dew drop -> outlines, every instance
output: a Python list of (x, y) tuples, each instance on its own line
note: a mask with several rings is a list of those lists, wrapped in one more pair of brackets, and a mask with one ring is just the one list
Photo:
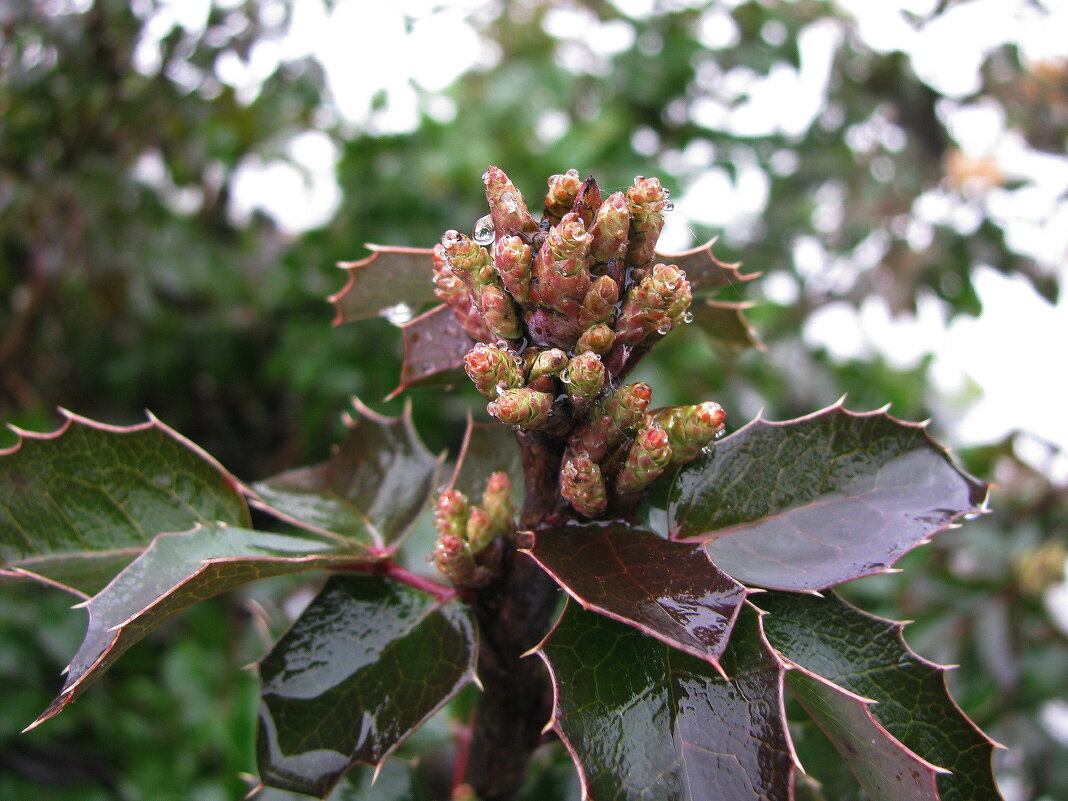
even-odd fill
[(559, 375), (561, 382), (565, 384), (572, 384), (572, 379), (571, 374), (569, 369), (564, 369)]
[(644, 176), (642, 175), (635, 175), (633, 180), (634, 184), (644, 180)]
[(482, 174), (481, 179), (484, 183), (489, 181), (490, 175), (489, 171), (487, 171)]
[(694, 319), (693, 313), (687, 310), (682, 316), (682, 322), (686, 324), (692, 323)]
[(560, 174), (554, 174), (549, 177), (548, 182), (550, 186), (562, 180), (564, 176)]
[(506, 382), (498, 382), (495, 386), (495, 391), (498, 396), (504, 395), (509, 388)]
[(664, 199), (667, 200), (670, 198), (671, 194), (671, 190), (667, 188), (663, 188), (662, 190)]
[(670, 212), (674, 210), (675, 206), (674, 202), (670, 200), (666, 200), (664, 204), (663, 209), (664, 212)]
[(491, 215), (487, 214), (478, 220), (474, 225), (472, 233), (472, 238), (478, 245), (487, 245), (492, 243), (495, 238), (495, 230), (493, 220)]
[(657, 328), (657, 332), (661, 335), (665, 335), (670, 332), (671, 328), (671, 323), (669, 321), (662, 324)]

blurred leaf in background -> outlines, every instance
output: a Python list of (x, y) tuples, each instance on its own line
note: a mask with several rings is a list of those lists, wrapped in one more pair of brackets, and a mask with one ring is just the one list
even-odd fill
[[(955, 694), (981, 727), (1014, 748), (997, 756), (1007, 801), (1068, 798), (1068, 618), (1064, 568), (1068, 545), (1068, 441), (1051, 356), (1068, 334), (1063, 286), (1068, 245), (1068, 54), (1065, 7), (1052, 2), (894, 2), (602, 0), (368, 4), (362, 2), (15, 0), (0, 9), (0, 418), (26, 427), (51, 429), (55, 405), (120, 424), (140, 421), (146, 406), (247, 480), (324, 458), (352, 393), (393, 414), (402, 402), (378, 403), (397, 383), (400, 334), (385, 318), (331, 329), (327, 296), (344, 282), (334, 262), (367, 256), (363, 243), (430, 247), (446, 228), (467, 229), (485, 210), (477, 178), (490, 163), (501, 165), (535, 203), (545, 175), (574, 167), (614, 190), (638, 173), (660, 176), (675, 200), (661, 249), (682, 250), (718, 234), (717, 256), (764, 275), (732, 299), (760, 300), (752, 312), (768, 351), (721, 354), (692, 326), (637, 370), (665, 404), (715, 398), (735, 429), (763, 408), (768, 419), (794, 418), (849, 394), (849, 408), (871, 409), (892, 401), (897, 417), (931, 420), (935, 436), (956, 446), (967, 469), (998, 484), (992, 515), (905, 558), (903, 574), (857, 581), (847, 594), (871, 611), (917, 619), (906, 635), (920, 654), (957, 665)], [(236, 797), (234, 775), (251, 768), (251, 690), (233, 669), (259, 653), (237, 653), (249, 606), (233, 598), (188, 614), (157, 637), (168, 649), (135, 648), (94, 692), (27, 738), (15, 735), (41, 703), (7, 704), (0, 740), (0, 796), (20, 797), (92, 737), (116, 749), (89, 753), (85, 790), (48, 788), (49, 798), (146, 797), (136, 782), (156, 770), (174, 776), (175, 797)], [(4, 587), (5, 685), (47, 697), (60, 653), (51, 640), (78, 636), (81, 622), (41, 591)], [(416, 422), (432, 450), (458, 445), (473, 392), (412, 391)], [(137, 704), (138, 687), (169, 670), (171, 683)], [(197, 737), (214, 761), (204, 768)]]

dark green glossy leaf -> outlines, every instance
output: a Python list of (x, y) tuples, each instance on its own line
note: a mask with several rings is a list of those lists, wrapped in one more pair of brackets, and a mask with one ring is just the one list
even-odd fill
[(90, 617), (85, 638), (65, 672), (65, 681), (59, 694), (30, 728), (57, 714), (131, 646), (170, 617), (189, 606), (243, 584), (260, 579), (353, 560), (353, 555), (339, 552), (334, 544), (298, 537), (212, 525), (181, 533), (158, 535), (147, 549), (94, 597), (83, 603)]
[(390, 394), (391, 398), (410, 388), (431, 384), (449, 383), (463, 378), (463, 358), (474, 344), (453, 313), (446, 305), (442, 304), (402, 325), (404, 352), (401, 368), (401, 382)]
[(288, 521), (322, 534), (338, 538), (369, 555), (386, 556), (395, 550), (414, 525), (436, 486), (441, 459), (433, 456), (420, 441), (412, 425), (409, 409), (399, 418), (383, 417), (354, 400), (356, 415), (348, 419), (349, 433), (334, 455), (323, 464), (292, 470), (253, 485), (256, 505)]
[(131, 427), (110, 427), (66, 412), (67, 420), (58, 431), (46, 435), (22, 432), (18, 445), (0, 453), (0, 566), (52, 582), (85, 597), (99, 589), (107, 580), (132, 559), (159, 533), (185, 531), (196, 525), (220, 521), (234, 525), (248, 525), (248, 510), (236, 480), (206, 453), (156, 419)]
[(457, 601), (446, 601), (396, 581), (370, 576), (335, 576), (260, 664), (263, 687), (257, 751), (261, 773), (268, 785), (324, 797), (348, 768), (356, 763), (377, 765), (430, 716), (473, 679), (477, 647), (475, 624), (466, 606)]
[(763, 345), (753, 327), (745, 317), (745, 310), (751, 307), (753, 303), (734, 303), (709, 300), (695, 300), (690, 308), (694, 324), (698, 326), (706, 333), (716, 346), (731, 354), (735, 354), (751, 347), (763, 349)]
[(741, 615), (721, 664), (732, 680), (726, 681), (708, 663), (670, 647), (623, 624), (571, 603), (538, 652), (550, 669), (556, 690), (553, 725), (569, 748), (582, 775), (588, 797), (594, 801), (645, 799), (660, 801), (777, 801), (788, 798), (794, 770), (783, 710), (783, 669), (762, 638), (757, 617), (750, 609)]
[(739, 271), (741, 264), (729, 264), (721, 261), (714, 256), (711, 249), (716, 240), (715, 239), (690, 250), (675, 254), (656, 252), (656, 260), (674, 264), (685, 271), (694, 298), (710, 295), (724, 286), (741, 284), (759, 277), (760, 273), (744, 274)]
[(627, 624), (662, 641), (718, 666), (747, 590), (712, 564), (701, 546), (670, 542), (652, 533), (621, 526), (597, 526), (567, 527), (537, 531), (528, 552), (579, 604)]
[(337, 265), (348, 272), (348, 281), (341, 290), (330, 298), (336, 309), (335, 324), (354, 321), (381, 314), (385, 310), (402, 302), (414, 310), (426, 303), (435, 301), (433, 275), (432, 249), (397, 247), (366, 244), (372, 255), (356, 262), (344, 262)]
[(793, 590), (820, 589), (860, 577), (886, 571), (901, 555), (968, 514), (982, 510), (988, 487), (960, 470), (922, 426), (899, 422), (883, 412), (852, 413), (837, 405), (801, 419), (779, 423), (758, 419), (716, 444), (710, 452), (680, 469), (669, 495), (669, 524), (672, 538), (705, 543), (713, 562), (738, 580), (763, 587)]
[(831, 592), (823, 597), (772, 592), (753, 599), (769, 613), (764, 622), (769, 641), (785, 658), (855, 694), (879, 702), (869, 708), (873, 717), (904, 745), (928, 761), (953, 772), (937, 777), (942, 801), (995, 801), (1000, 798), (991, 771), (993, 744), (959, 709), (946, 688), (944, 668), (917, 657), (908, 647), (902, 635), (904, 625), (867, 614), (846, 603)]
[(504, 472), (509, 476), (513, 489), (513, 499), (517, 507), (522, 503), (522, 492), (524, 480), (520, 453), (513, 430), (498, 423), (476, 423), (469, 420), (464, 439), (450, 486), (473, 499), (480, 497), (485, 488), (487, 477), (495, 472)]
[(937, 777), (941, 770), (922, 759), (888, 734), (885, 728), (876, 722), (870, 711), (873, 701), (857, 696), (813, 675), (800, 670), (793, 670), (788, 675), (788, 683), (792, 691), (815, 721), (824, 731), (874, 801), (938, 801)]

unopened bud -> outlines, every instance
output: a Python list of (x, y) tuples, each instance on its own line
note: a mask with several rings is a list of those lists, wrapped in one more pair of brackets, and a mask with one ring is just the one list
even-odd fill
[(503, 171), (491, 165), (482, 176), (492, 219), (497, 237), (537, 232), (538, 228), (537, 222), (532, 216), (522, 195)]
[(668, 435), (673, 453), (672, 462), (676, 464), (683, 464), (695, 458), (703, 448), (713, 441), (715, 437), (723, 428), (726, 415), (721, 406), (714, 402), (708, 401), (697, 405), (677, 407), (670, 407), (658, 410), (652, 416), (653, 422), (663, 428)]
[(606, 374), (605, 368), (599, 356), (591, 352), (587, 352), (572, 357), (564, 374), (567, 376), (566, 387), (568, 395), (575, 401), (581, 402), (593, 399), (601, 390), (604, 385)]
[(615, 259), (624, 257), (626, 253), (630, 220), (627, 200), (623, 192), (616, 192), (604, 201), (598, 210), (590, 231), (592, 239), (590, 250), (590, 260), (593, 265), (606, 264)]
[(469, 237), (454, 230), (449, 230), (443, 236), (441, 242), (444, 257), (447, 265), (454, 270), (465, 272), (471, 274), (477, 273), (481, 268), (491, 264), (491, 259), (488, 251)]
[(579, 339), (575, 347), (576, 353), (592, 352), (603, 356), (610, 351), (615, 341), (615, 332), (606, 324), (599, 324), (586, 329)]
[(574, 509), (587, 517), (596, 517), (603, 513), (607, 507), (607, 498), (604, 480), (599, 466), (585, 454), (573, 454), (566, 459), (561, 470), (560, 481), (560, 490), (562, 497), (569, 501)]
[(465, 370), (481, 394), (488, 398), (496, 398), (501, 391), (517, 389), (523, 385), (521, 372), (514, 356), (498, 347), (479, 342), (464, 356)]
[(516, 513), (512, 498), (512, 484), (507, 474), (503, 472), (495, 472), (489, 477), (482, 498), (482, 507), (488, 515), (494, 535), (509, 533), (513, 527)]
[(619, 286), (615, 280), (608, 276), (602, 276), (594, 280), (584, 297), (579, 314), (579, 323), (586, 328), (601, 323), (609, 323), (616, 314), (616, 304), (619, 299)]
[(494, 266), (504, 286), (516, 301), (521, 304), (526, 302), (530, 293), (531, 271), (533, 256), (529, 246), (516, 236), (507, 236), (497, 240), (493, 250)]
[(483, 287), (481, 294), (482, 313), (486, 324), (496, 337), (506, 339), (521, 339), (523, 330), (517, 310), (510, 295), (506, 292), (504, 288), (495, 284), (491, 284)]
[(487, 411), (503, 423), (529, 430), (544, 427), (548, 421), (555, 396), (549, 393), (536, 391), (528, 387), (522, 387), (517, 389), (507, 390), (487, 405)]
[(670, 442), (667, 433), (661, 428), (655, 425), (641, 430), (627, 452), (626, 460), (616, 479), (615, 491), (622, 495), (631, 495), (645, 490), (654, 480), (660, 476), (671, 461), (672, 453)]
[(544, 376), (555, 375), (561, 372), (568, 364), (568, 357), (565, 351), (558, 348), (551, 348), (537, 351), (529, 367), (527, 378), (528, 384)]
[(628, 345), (646, 344), (667, 333), (684, 319), (692, 300), (691, 288), (684, 272), (674, 265), (657, 264), (641, 282), (630, 289), (615, 323), (618, 343)]
[(664, 222), (664, 210), (667, 200), (659, 180), (655, 178), (637, 178), (626, 194), (630, 216), (629, 239), (627, 251), (627, 263), (635, 267), (643, 267), (654, 258), (655, 246)]
[(544, 218), (554, 225), (566, 214), (571, 210), (582, 182), (577, 169), (569, 169), (566, 173), (553, 175), (548, 179), (548, 189), (545, 198)]
[(533, 263), (533, 275), (538, 280), (537, 299), (542, 305), (564, 314), (572, 312), (563, 302), (571, 299), (576, 307), (583, 299), (591, 283), (587, 260), (590, 237), (580, 217), (574, 213), (569, 213), (555, 226), (551, 228)]
[(452, 583), (461, 587), (473, 587), (482, 586), (489, 582), (491, 576), (488, 570), (476, 562), (470, 544), (462, 537), (451, 533), (439, 535), (434, 547), (432, 557), (437, 569), (449, 578)]
[(456, 490), (446, 490), (439, 495), (434, 506), (434, 520), (435, 526), (440, 535), (446, 535), (463, 536), (466, 531), (467, 522), (470, 512), (470, 505), (467, 498), (463, 493)]
[(636, 431), (643, 422), (653, 392), (647, 383), (637, 383), (619, 387), (596, 404), (585, 422), (576, 429), (569, 441), (569, 447), (576, 453), (586, 453), (593, 459), (598, 461)]

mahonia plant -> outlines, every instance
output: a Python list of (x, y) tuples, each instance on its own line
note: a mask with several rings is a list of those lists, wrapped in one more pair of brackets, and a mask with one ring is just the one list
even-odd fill
[[(389, 773), (399, 796), (505, 801), (522, 795), (535, 749), (558, 740), (572, 759), (583, 798), (679, 801), (779, 801), (824, 798), (817, 779), (825, 772), (829, 741), (867, 796), (878, 801), (980, 801), (999, 798), (990, 767), (993, 743), (966, 718), (945, 689), (945, 670), (911, 653), (897, 624), (846, 604), (831, 587), (888, 570), (902, 554), (985, 507), (988, 486), (961, 471), (921, 425), (899, 422), (882, 410), (855, 414), (839, 404), (790, 422), (755, 419), (721, 439), (728, 413), (715, 401), (656, 408), (649, 384), (627, 381), (632, 369), (677, 326), (693, 322), (730, 348), (757, 344), (741, 305), (716, 301), (716, 289), (753, 278), (714, 258), (709, 245), (672, 256), (655, 251), (670, 199), (658, 179), (638, 176), (627, 189), (607, 195), (574, 170), (550, 177), (540, 220), (502, 170), (491, 166), (483, 177), (490, 211), (467, 235), (450, 229), (432, 249), (379, 247), (364, 261), (347, 263), (348, 285), (333, 298), (340, 323), (439, 301), (403, 325), (405, 352), (398, 392), (467, 374), (496, 423), (472, 423), (443, 487), (443, 463), (420, 443), (408, 415), (384, 419), (355, 400), (348, 435), (326, 462), (248, 485), (157, 419), (120, 429), (69, 414), (53, 435), (27, 433), (0, 460), (0, 577), (53, 584), (81, 598), (90, 622), (57, 696), (32, 727), (63, 710), (127, 648), (175, 613), (197, 601), (259, 578), (316, 569), (329, 576), (316, 598), (258, 665), (262, 685), (257, 751), (263, 785), (326, 799), (368, 779), (358, 764)], [(446, 786), (414, 791), (409, 763), (389, 758), (414, 731), (447, 705), (461, 710)], [(437, 536), (431, 552), (406, 560), (402, 545), (429, 505)], [(250, 506), (287, 525), (269, 532), (253, 528)], [(787, 696), (798, 713), (787, 720)]]

